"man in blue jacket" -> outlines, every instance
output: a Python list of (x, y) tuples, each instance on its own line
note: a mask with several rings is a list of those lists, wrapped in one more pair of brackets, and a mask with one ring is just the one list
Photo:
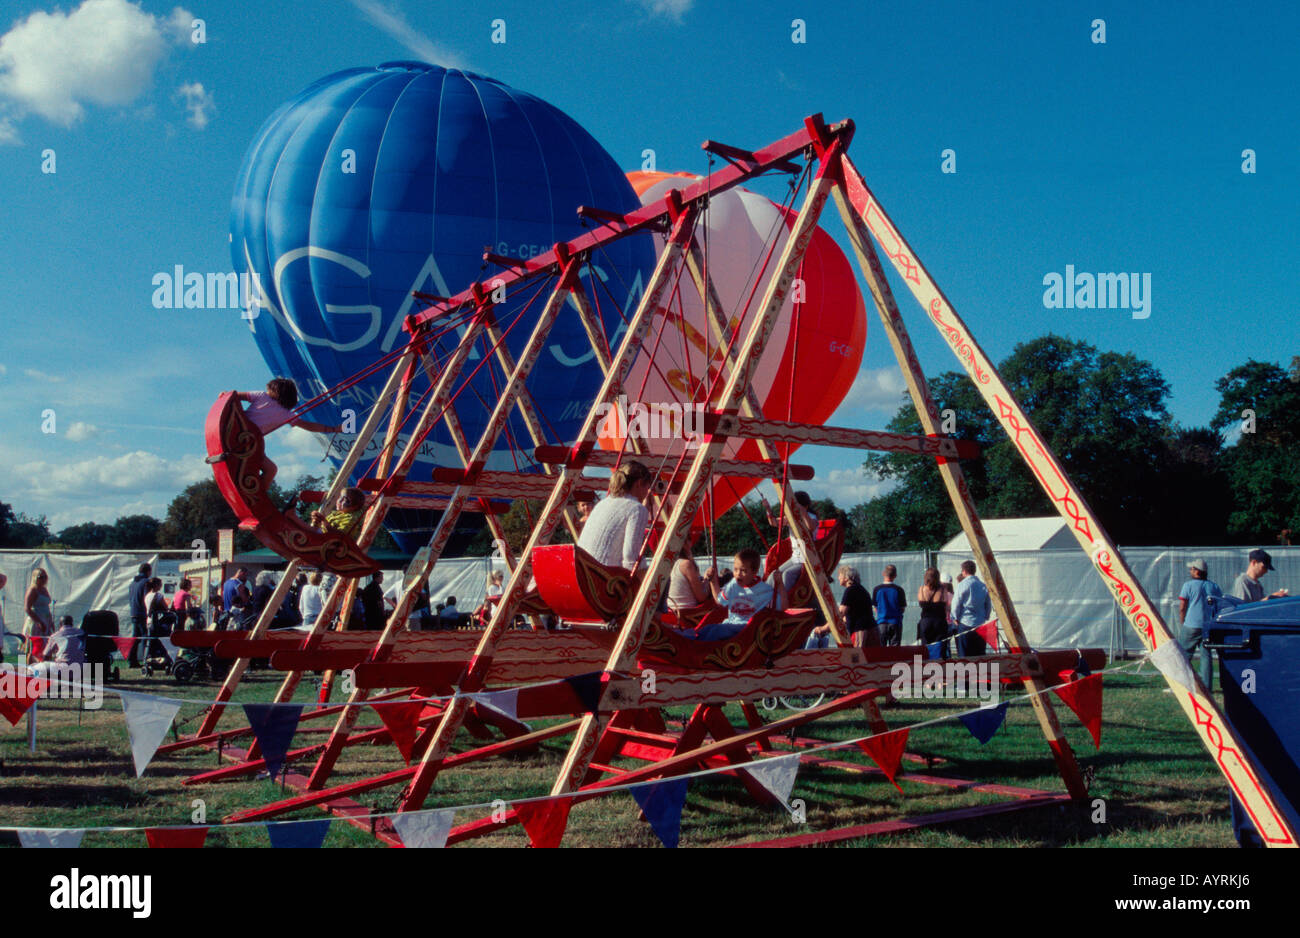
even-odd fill
[(139, 653), (143, 643), (139, 639), (147, 637), (148, 633), (146, 612), (144, 606), (144, 599), (148, 591), (148, 583), (152, 576), (151, 564), (145, 563), (140, 566), (129, 588), (129, 612), (132, 625), (132, 636), (138, 640), (132, 643), (128, 664), (133, 668), (139, 667)]

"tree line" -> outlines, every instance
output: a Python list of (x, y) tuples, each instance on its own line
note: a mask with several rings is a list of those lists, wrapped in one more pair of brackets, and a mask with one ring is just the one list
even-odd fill
[[(1103, 352), (1086, 342), (1050, 334), (1019, 345), (998, 366), (999, 372), (1108, 532), (1120, 545), (1289, 544), (1300, 522), (1300, 355), (1288, 365), (1250, 360), (1215, 381), (1220, 404), (1206, 427), (1182, 427), (1169, 414), (1170, 387), (1154, 365), (1130, 353)], [(847, 526), (846, 551), (935, 550), (961, 530), (933, 458), (904, 454), (871, 454), (864, 463), (869, 478), (897, 482), (892, 491), (846, 509), (827, 499), (813, 501), (819, 518), (840, 518)], [(194, 539), (213, 547), (219, 528), (235, 528), (238, 522), (212, 479), (190, 485), (170, 503), (165, 517), (126, 515), (111, 525), (88, 522), (52, 532), (45, 517), (31, 517), (0, 501), (0, 546), (32, 549), (190, 549)], [(929, 380), (931, 394), (940, 412), (951, 411), (951, 436), (979, 444), (981, 458), (960, 463), (978, 510), (985, 519), (1053, 515), (1055, 510), (964, 372), (944, 372)], [(719, 517), (696, 551), (728, 556), (742, 547), (771, 543), (777, 535), (755, 498)], [(512, 550), (521, 549), (542, 503), (519, 499), (501, 519)], [(886, 429), (918, 435), (922, 428), (911, 403), (905, 401)], [(304, 475), (287, 492), (275, 484), (271, 497), (282, 505), (299, 490), (327, 488), (329, 479)], [(492, 538), (486, 527), (465, 552), (482, 556), (492, 551)], [(258, 547), (250, 532), (236, 531), (236, 551)], [(396, 549), (390, 537), (382, 533), (378, 549)], [(297, 506), (304, 518), (313, 505)]]

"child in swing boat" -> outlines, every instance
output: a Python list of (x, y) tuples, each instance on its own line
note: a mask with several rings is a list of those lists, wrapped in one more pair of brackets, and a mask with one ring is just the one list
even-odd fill
[(318, 510), (312, 512), (311, 517), (312, 524), (324, 533), (337, 532), (347, 537), (353, 537), (364, 516), (365, 497), (360, 489), (348, 487), (339, 495), (336, 505), (336, 509), (327, 515)]
[[(298, 405), (298, 390), (294, 381), (283, 378), (275, 378), (267, 382), (266, 392), (235, 392), (236, 399), (248, 403), (244, 416), (265, 436), (282, 425), (289, 424), (316, 433), (339, 433), (342, 429), (341, 425), (331, 426), (310, 421), (294, 416), (291, 411)], [(263, 472), (268, 488), (278, 468), (271, 460), (264, 458)]]
[(719, 587), (717, 569), (710, 568), (705, 575), (716, 602), (728, 609), (729, 615), (723, 622), (704, 626), (696, 631), (692, 637), (704, 641), (714, 641), (730, 638), (742, 631), (756, 612), (774, 604), (777, 599), (777, 590), (770, 584), (762, 580), (759, 575), (762, 559), (756, 550), (745, 548), (733, 557), (733, 579), (724, 587)]

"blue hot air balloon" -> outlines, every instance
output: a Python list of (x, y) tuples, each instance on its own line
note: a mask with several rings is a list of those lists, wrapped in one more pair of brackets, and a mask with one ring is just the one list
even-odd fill
[[(404, 342), (403, 317), (428, 305), (411, 297), (414, 290), (448, 297), (491, 275), (481, 259), (485, 248), (512, 257), (530, 257), (585, 231), (574, 209), (583, 204), (619, 211), (636, 210), (640, 200), (611, 156), (573, 119), (539, 98), (479, 75), (410, 61), (342, 71), (317, 82), (277, 109), (262, 126), (243, 161), (231, 206), (232, 253), (236, 272), (247, 273), (261, 306), (249, 325), (272, 373), (294, 379), (306, 400), (366, 367)], [(602, 377), (575, 311), (563, 312), (527, 385), (547, 428), (561, 443), (574, 439)], [(620, 240), (594, 257), (583, 275), (590, 294), (599, 298), (607, 334), (612, 337), (640, 295), (654, 261), (654, 247), (648, 235)], [(485, 366), (456, 403), (471, 446), (481, 433), (499, 384)], [(388, 375), (385, 368), (312, 414), (314, 420), (341, 421), (343, 409), (354, 409), (360, 422)], [(423, 545), (436, 520), (434, 513), (405, 509), (389, 512), (388, 527), (405, 550)], [(488, 463), (491, 468), (527, 468), (530, 437), (517, 413)], [(461, 465), (448, 433), (438, 429), (409, 478), (427, 481), (433, 465)], [(506, 340), (515, 354), (524, 346), (544, 295), (528, 311)], [(524, 305), (532, 291), (521, 288), (500, 311), (505, 323)], [(472, 515), (457, 530), (461, 543), (480, 526)], [(466, 373), (483, 361), (476, 352), (465, 368)], [(429, 387), (423, 379), (414, 389), (413, 400)]]

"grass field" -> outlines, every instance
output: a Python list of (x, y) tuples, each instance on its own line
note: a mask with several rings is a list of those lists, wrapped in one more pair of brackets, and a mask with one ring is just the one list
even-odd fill
[[(1093, 805), (1038, 807), (1004, 816), (964, 821), (895, 835), (842, 842), (852, 846), (1087, 846), (1146, 847), (1235, 846), (1229, 819), (1227, 787), (1158, 675), (1128, 666), (1106, 678), (1102, 749), (1096, 751), (1088, 734), (1062, 705), (1057, 709), (1096, 798), (1105, 801), (1105, 823), (1093, 823)], [(219, 764), (214, 750), (194, 749), (156, 758), (143, 778), (136, 779), (119, 699), (109, 693), (99, 711), (81, 711), (79, 700), (51, 701), (39, 705), (36, 753), (29, 753), (25, 721), (12, 728), (0, 720), (0, 826), (73, 827), (188, 825), (200, 800), (210, 824), (239, 809), (261, 805), (293, 793), (268, 780), (244, 779), (202, 786), (182, 786), (182, 779)], [(756, 806), (736, 778), (704, 777), (692, 782), (682, 823), (681, 846), (717, 846), (782, 837), (976, 805), (1002, 797), (921, 784), (900, 776), (902, 794), (880, 776), (804, 763), (792, 796), (805, 801), (806, 823), (796, 825), (785, 812)], [(1028, 704), (1012, 703), (1005, 726), (983, 747), (955, 720), (918, 729), (909, 740), (907, 751), (933, 760), (928, 764), (905, 761), (903, 770), (1060, 792), (1064, 789)], [(444, 807), (546, 795), (567, 747), (568, 737), (558, 737), (531, 754), (503, 757), (442, 773), (425, 807)], [(574, 806), (564, 844), (568, 846), (659, 846), (628, 793), (613, 793)], [(332, 780), (339, 783), (403, 766), (391, 744), (347, 748)], [(117, 688), (199, 700), (211, 700), (218, 685), (201, 683), (182, 688), (163, 675), (145, 678), (133, 671)], [(915, 724), (968, 709), (959, 701), (910, 701), (884, 711), (891, 728)], [(860, 712), (851, 709), (805, 728), (800, 735), (829, 741), (850, 739), (868, 733)], [(264, 829), (218, 826), (209, 833), (208, 846), (268, 847)], [(263, 671), (246, 675), (236, 701), (269, 700), (280, 675)], [(336, 820), (324, 846), (382, 846), (366, 832)], [(91, 831), (82, 846), (143, 846), (142, 832)], [(486, 846), (523, 846), (527, 841), (520, 827), (511, 827), (471, 843)], [(377, 812), (393, 811), (399, 786), (358, 797)], [(853, 746), (825, 755), (866, 768), (873, 764)], [(186, 706), (180, 713), (184, 733), (196, 728), (199, 706)], [(488, 814), (480, 808), (459, 813), (458, 823)], [(312, 807), (289, 817), (312, 820), (324, 815)], [(220, 726), (238, 726), (243, 714), (230, 711)], [(294, 745), (324, 739), (299, 732)], [(367, 712), (361, 726), (379, 723)]]

